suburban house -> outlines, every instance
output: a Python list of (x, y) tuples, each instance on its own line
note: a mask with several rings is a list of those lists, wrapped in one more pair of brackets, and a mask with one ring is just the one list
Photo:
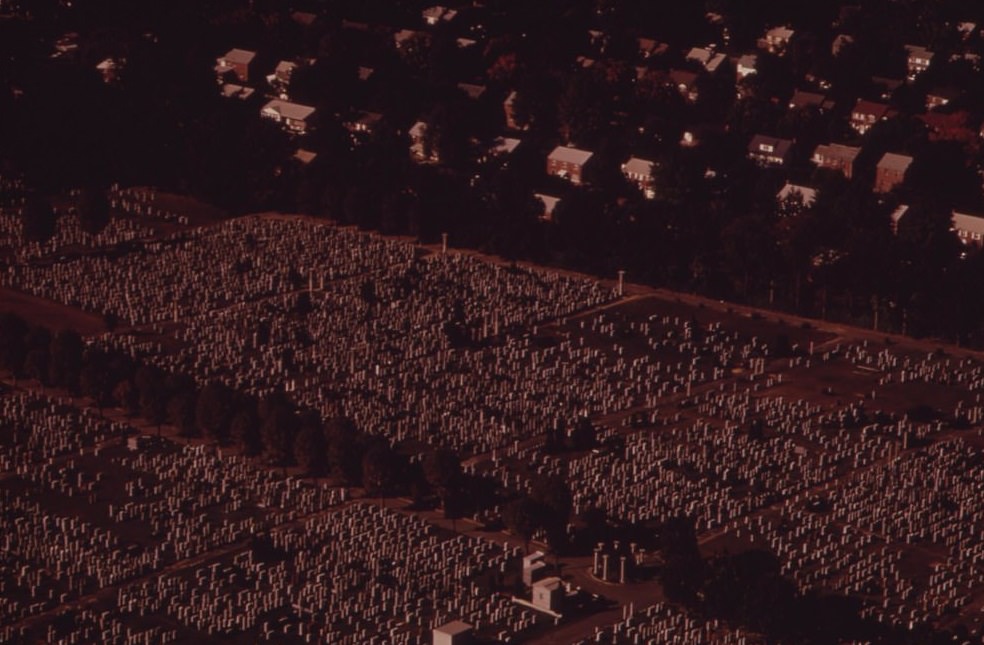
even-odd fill
[(298, 67), (296, 63), (288, 61), (282, 60), (276, 66), (273, 73), (266, 77), (267, 82), (274, 90), (281, 99), (288, 100), (288, 96), (287, 91), (289, 87), (292, 75)]
[(256, 57), (256, 53), (251, 51), (233, 48), (223, 56), (216, 59), (216, 65), (214, 69), (216, 73), (218, 81), (222, 83), (225, 76), (230, 73), (234, 74), (240, 83), (245, 83), (249, 81), (250, 73), (250, 67)]
[(784, 139), (762, 135), (755, 135), (748, 146), (748, 158), (754, 161), (761, 166), (782, 166), (788, 161), (793, 145), (791, 140)]
[(362, 134), (367, 135), (371, 135), (375, 132), (383, 118), (381, 114), (374, 112), (361, 112), (353, 119), (345, 122), (344, 127), (348, 130), (351, 135)]
[(763, 38), (759, 39), (758, 44), (759, 48), (766, 50), (771, 53), (780, 56), (784, 54), (789, 44), (795, 33), (792, 29), (784, 26), (780, 26), (767, 30)]
[(434, 26), (441, 22), (449, 22), (456, 17), (458, 11), (442, 6), (434, 6), (422, 10), (422, 17), (425, 23), (429, 26)]
[(293, 158), (303, 165), (307, 165), (314, 161), (317, 157), (317, 153), (301, 148), (300, 148), (294, 153)]
[(260, 113), (262, 117), (270, 119), (283, 125), (287, 130), (297, 133), (304, 133), (309, 130), (311, 117), (315, 112), (315, 108), (278, 99), (273, 99), (263, 106)]
[(831, 47), (831, 52), (834, 57), (838, 57), (846, 47), (854, 43), (854, 37), (848, 34), (841, 33), (834, 37)]
[(394, 43), (397, 49), (397, 50), (404, 51), (418, 38), (423, 38), (429, 41), (429, 37), (427, 33), (408, 29), (404, 29), (397, 31), (394, 35)]
[(833, 102), (828, 100), (824, 94), (800, 90), (796, 90), (790, 100), (788, 106), (790, 110), (799, 109), (815, 108), (820, 111), (825, 111), (833, 108)]
[(928, 69), (934, 56), (934, 53), (921, 46), (911, 45), (905, 45), (907, 59), (908, 81), (914, 81), (917, 76)]
[(815, 202), (817, 190), (809, 187), (786, 182), (782, 189), (776, 195), (777, 202), (782, 203), (784, 202), (798, 200), (800, 204), (803, 208), (809, 208)]
[(856, 104), (851, 113), (850, 122), (852, 128), (856, 130), (859, 134), (864, 134), (877, 122), (887, 119), (891, 113), (889, 106), (884, 104), (860, 99)]
[(122, 58), (118, 63), (117, 59), (111, 57), (103, 60), (95, 66), (104, 83), (110, 84), (119, 79), (119, 72), (125, 62)]
[(891, 78), (878, 76), (872, 76), (871, 81), (880, 91), (880, 98), (884, 101), (890, 101), (894, 94), (904, 83), (902, 79)]
[(480, 161), (486, 162), (507, 157), (515, 151), (521, 143), (520, 139), (508, 137), (496, 137), (491, 143), (480, 158)]
[(410, 129), (408, 133), (410, 140), (410, 151), (413, 158), (419, 162), (439, 162), (440, 158), (437, 150), (433, 149), (428, 141), (428, 124), (423, 121), (417, 121)]
[(976, 215), (959, 213), (955, 211), (952, 214), (952, 226), (951, 230), (955, 232), (963, 245), (972, 245), (978, 247), (984, 246), (984, 217)]
[(515, 103), (517, 99), (517, 92), (513, 89), (503, 102), (503, 108), (506, 127), (512, 130), (516, 130), (525, 129), (525, 127), (520, 127), (516, 120), (516, 116)]
[(834, 143), (818, 145), (812, 154), (811, 161), (818, 167), (839, 171), (848, 179), (852, 179), (854, 168), (854, 163), (861, 149), (857, 147)]
[(669, 48), (666, 43), (662, 43), (650, 38), (641, 37), (637, 39), (638, 50), (641, 57), (645, 59), (661, 55), (667, 52)]
[(233, 83), (226, 83), (222, 85), (221, 92), (222, 97), (227, 98), (233, 98), (241, 100), (246, 100), (253, 96), (255, 91), (253, 88)]
[(890, 216), (891, 222), (891, 231), (893, 235), (897, 235), (899, 224), (909, 210), (909, 205), (901, 204), (894, 210)]
[(893, 153), (885, 153), (877, 165), (876, 170), (875, 183), (873, 188), (874, 192), (883, 193), (889, 192), (904, 181), (905, 174), (913, 160), (912, 157)]
[(594, 153), (572, 147), (558, 146), (548, 155), (546, 169), (548, 174), (566, 179), (572, 183), (578, 185), (582, 183), (584, 168)]
[(748, 76), (757, 72), (758, 56), (755, 54), (745, 54), (739, 58), (736, 64), (737, 80), (741, 80)]
[(697, 85), (698, 74), (684, 70), (678, 70), (674, 69), (669, 71), (669, 81), (689, 103), (696, 103), (699, 97), (699, 91)]
[(561, 201), (559, 197), (541, 193), (535, 193), (534, 197), (543, 203), (543, 210), (539, 217), (540, 221), (552, 221), (555, 208), (557, 204)]
[(957, 99), (962, 95), (962, 91), (954, 87), (946, 86), (948, 87), (938, 87), (931, 90), (927, 93), (925, 106), (927, 110), (933, 110), (944, 106)]
[(484, 85), (480, 85), (467, 83), (458, 83), (457, 88), (473, 100), (477, 100), (481, 98), (487, 89)]
[(621, 165), (622, 174), (631, 182), (638, 186), (648, 199), (653, 199), (655, 195), (653, 188), (652, 170), (654, 166), (654, 162), (633, 156)]
[(702, 65), (707, 72), (714, 73), (726, 59), (725, 54), (715, 53), (713, 47), (705, 48), (695, 48), (690, 49), (686, 56), (686, 60), (698, 62)]

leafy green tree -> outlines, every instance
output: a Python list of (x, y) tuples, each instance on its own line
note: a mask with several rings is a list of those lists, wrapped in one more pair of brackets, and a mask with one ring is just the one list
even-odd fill
[(167, 414), (169, 422), (176, 427), (181, 435), (185, 437), (195, 436), (199, 435), (199, 429), (195, 422), (196, 403), (198, 398), (197, 392), (193, 389), (181, 389), (174, 392), (167, 403)]
[(89, 348), (83, 358), (83, 364), (79, 380), (81, 393), (91, 399), (101, 414), (104, 407), (110, 404), (112, 400), (112, 390), (114, 383), (110, 369), (110, 363), (109, 358), (105, 352), (97, 348)]
[(505, 526), (524, 541), (525, 551), (529, 553), (529, 543), (536, 529), (539, 525), (539, 508), (537, 504), (527, 497), (523, 497), (508, 504), (502, 509), (502, 520)]
[(230, 433), (233, 440), (247, 456), (255, 456), (261, 453), (263, 447), (260, 430), (260, 422), (255, 413), (248, 408), (239, 410), (233, 418), (230, 427)]
[(78, 215), (82, 229), (91, 234), (97, 234), (104, 230), (110, 220), (110, 205), (104, 189), (88, 186), (81, 189), (78, 207)]
[(351, 484), (362, 481), (362, 474), (361, 466), (362, 460), (362, 451), (360, 447), (360, 434), (354, 423), (349, 417), (337, 416), (332, 418), (325, 424), (324, 431), (327, 447), (328, 466), (333, 474), (343, 479), (346, 483)]
[(149, 423), (157, 426), (159, 435), (161, 432), (163, 423), (167, 420), (167, 407), (168, 399), (163, 374), (158, 368), (151, 366), (143, 366), (135, 373), (135, 382), (139, 392), (139, 404), (141, 416)]
[(374, 441), (362, 458), (362, 482), (367, 494), (377, 496), (381, 498), (390, 492), (392, 487), (398, 480), (398, 461), (395, 453), (389, 443), (384, 440)]
[(202, 389), (198, 396), (195, 411), (195, 420), (199, 430), (208, 438), (220, 442), (225, 441), (228, 436), (228, 430), (232, 415), (233, 394), (229, 387), (219, 382), (211, 382)]
[(311, 424), (303, 424), (294, 442), (294, 456), (298, 464), (306, 473), (316, 476), (324, 472), (326, 462), (324, 436), (321, 428)]
[(446, 501), (461, 487), (463, 476), (460, 460), (456, 454), (449, 450), (441, 448), (427, 453), (423, 461), (423, 473), (428, 484), (440, 495), (442, 502), (445, 506), (445, 513), (447, 514)]
[(22, 218), (25, 238), (32, 241), (44, 242), (50, 239), (56, 231), (57, 215), (48, 201), (35, 195), (28, 198), (22, 213)]
[(285, 406), (277, 406), (267, 417), (264, 421), (261, 430), (264, 453), (271, 464), (286, 467), (292, 464), (294, 439), (297, 433), (297, 418), (293, 410)]
[(12, 312), (4, 312), (0, 317), (0, 366), (12, 372), (15, 377), (23, 373), (24, 364), (27, 352), (27, 335), (30, 328), (23, 318)]

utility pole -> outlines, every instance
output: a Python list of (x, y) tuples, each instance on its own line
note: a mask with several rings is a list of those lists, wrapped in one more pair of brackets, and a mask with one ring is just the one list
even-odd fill
[(445, 231), (441, 234), (442, 240), (442, 254), (446, 254), (447, 252), (447, 243), (448, 235)]
[(620, 269), (618, 272), (618, 287), (617, 285), (618, 292), (618, 296), (621, 297), (624, 295), (624, 282), (625, 270)]

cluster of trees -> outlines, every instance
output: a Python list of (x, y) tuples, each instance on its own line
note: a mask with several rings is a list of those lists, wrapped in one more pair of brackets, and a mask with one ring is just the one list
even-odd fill
[(534, 481), (528, 494), (522, 494), (503, 507), (502, 520), (505, 526), (514, 533), (524, 539), (528, 551), (529, 542), (538, 531), (542, 530), (550, 547), (556, 552), (564, 550), (569, 542), (568, 526), (573, 506), (573, 499), (569, 485), (562, 477), (556, 476), (540, 477)]
[(199, 387), (189, 375), (168, 372), (122, 353), (87, 344), (74, 329), (53, 333), (42, 325), (30, 325), (14, 312), (0, 313), (0, 367), (17, 378), (34, 378), (44, 387), (55, 387), (89, 398), (99, 411), (114, 405), (158, 428), (159, 433), (165, 424), (173, 425), (183, 437), (204, 437), (223, 445), (235, 445), (247, 456), (262, 458), (272, 467), (298, 466), (310, 476), (331, 476), (344, 485), (363, 486), (369, 495), (412, 494), (419, 500), (436, 495), (449, 517), (455, 517), (489, 499), (487, 483), (463, 475), (459, 456), (448, 449), (427, 450), (410, 460), (411, 450), (399, 450), (383, 438), (363, 433), (347, 416), (334, 416), (324, 420), (316, 410), (299, 408), (281, 391), (259, 398), (236, 390), (218, 381)]
[(872, 620), (860, 618), (860, 603), (850, 597), (813, 592), (801, 593), (791, 579), (783, 576), (778, 558), (767, 550), (753, 549), (733, 554), (726, 551), (705, 559), (700, 553), (692, 519), (684, 517), (669, 519), (657, 529), (658, 543), (664, 562), (659, 575), (668, 599), (681, 604), (705, 617), (720, 619), (765, 635), (773, 642), (831, 644), (848, 640), (888, 644), (944, 643), (966, 640), (966, 628), (950, 631), (923, 625), (912, 630), (892, 628)]

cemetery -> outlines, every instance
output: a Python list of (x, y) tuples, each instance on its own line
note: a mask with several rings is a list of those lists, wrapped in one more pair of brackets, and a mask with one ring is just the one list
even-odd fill
[[(583, 513), (601, 509), (610, 527), (658, 526), (682, 517), (692, 522), (703, 556), (758, 549), (770, 552), (798, 591), (848, 596), (860, 603), (859, 618), (887, 629), (954, 628), (979, 638), (984, 586), (983, 361), (972, 352), (744, 311), (708, 301), (696, 304), (630, 284), (624, 292), (611, 282), (423, 246), (300, 216), (254, 215), (201, 225), (162, 207), (148, 190), (112, 191), (113, 218), (98, 235), (81, 230), (69, 204), (49, 242), (26, 242), (16, 204), (0, 211), (0, 286), (5, 310), (43, 322), (50, 312), (31, 318), (32, 301), (117, 324), (85, 327), (85, 344), (191, 379), (200, 387), (217, 382), (258, 399), (280, 394), (325, 419), (340, 415), (417, 463), (426, 451), (442, 447), (459, 456), (465, 475), (494, 482), (497, 501), (466, 519), (483, 525), (547, 477), (568, 485), (572, 509), (562, 528), (573, 539)], [(561, 622), (565, 571), (524, 563), (525, 550), (501, 539), (441, 528), (410, 511), (391, 509), (362, 490), (303, 477), (205, 440), (158, 439), (136, 422), (27, 380), (6, 377), (0, 400), (0, 640), (64, 643), (255, 642), (409, 643), (456, 642), (467, 632), (480, 642), (537, 642)], [(643, 596), (623, 606), (621, 619), (594, 628), (580, 643), (760, 643), (760, 634), (663, 599)], [(650, 554), (641, 546), (614, 543), (587, 553), (594, 594), (608, 585), (631, 589)], [(543, 550), (557, 546), (541, 526), (530, 537)], [(526, 574), (525, 605), (509, 599)]]

